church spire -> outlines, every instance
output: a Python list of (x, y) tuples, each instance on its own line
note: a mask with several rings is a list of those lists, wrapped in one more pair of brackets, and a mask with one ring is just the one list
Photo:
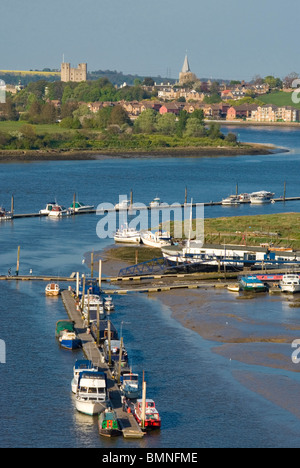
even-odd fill
[(184, 63), (182, 69), (182, 73), (186, 73), (190, 72), (190, 68), (187, 53), (184, 60)]

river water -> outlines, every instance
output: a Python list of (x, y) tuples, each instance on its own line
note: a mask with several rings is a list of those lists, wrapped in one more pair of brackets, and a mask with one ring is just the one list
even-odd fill
[[(230, 360), (211, 351), (216, 343), (202, 339), (196, 332), (185, 328), (171, 316), (171, 310), (156, 299), (139, 294), (115, 298), (116, 310), (111, 320), (120, 331), (122, 325), (124, 340), (133, 369), (141, 374), (145, 371), (148, 397), (155, 400), (162, 418), (162, 430), (139, 440), (103, 440), (97, 432), (97, 420), (76, 412), (70, 386), (74, 361), (82, 357), (82, 353), (60, 350), (55, 339), (55, 321), (67, 317), (61, 299), (45, 298), (44, 284), (36, 282), (10, 283), (0, 282), (0, 338), (6, 344), (6, 363), (0, 363), (0, 447), (80, 447), (113, 448), (136, 447), (159, 448), (240, 447), (296, 447), (300, 445), (300, 419), (296, 414), (245, 385), (236, 376), (254, 373), (263, 379), (286, 378), (295, 385), (294, 401), (299, 402), (298, 373)], [(291, 152), (265, 156), (251, 156), (200, 158), (100, 159), (96, 161), (15, 163), (0, 165), (0, 204), (8, 207), (13, 193), (16, 213), (36, 212), (54, 199), (69, 207), (75, 191), (86, 204), (116, 203), (120, 194), (129, 195), (132, 188), (135, 202), (149, 203), (156, 195), (167, 203), (184, 202), (185, 186), (189, 197), (198, 202), (217, 201), (234, 192), (237, 182), (241, 193), (267, 189), (280, 196), (286, 181), (287, 196), (299, 196), (299, 180), (300, 142), (298, 129), (244, 128), (231, 128), (243, 141), (267, 143), (289, 148)], [(9, 268), (15, 270), (18, 246), (21, 246), (20, 273), (67, 275), (74, 271), (88, 272), (82, 261), (86, 252), (101, 250), (112, 243), (112, 239), (99, 239), (96, 229), (99, 218), (94, 214), (54, 220), (46, 218), (18, 219), (0, 225), (0, 274), (6, 274)], [(299, 211), (300, 202), (280, 203), (274, 205), (231, 208), (219, 206), (206, 208), (205, 217)], [(282, 305), (281, 301), (268, 302), (268, 306), (260, 308), (267, 321), (273, 310), (280, 316)], [(257, 302), (244, 301), (242, 306), (248, 315), (257, 310)], [(230, 312), (233, 303), (220, 299), (218, 303), (225, 315)], [(295, 329), (300, 326), (300, 320), (294, 309), (292, 323)], [(283, 389), (280, 397), (283, 401), (286, 397)]]

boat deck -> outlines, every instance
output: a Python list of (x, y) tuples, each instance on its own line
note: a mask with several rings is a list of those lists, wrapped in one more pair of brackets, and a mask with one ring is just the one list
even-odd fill
[(104, 361), (103, 357), (92, 336), (86, 332), (80, 312), (77, 310), (75, 300), (72, 294), (69, 290), (65, 290), (61, 294), (63, 302), (69, 317), (75, 324), (74, 326), (77, 333), (82, 342), (84, 352), (87, 358), (92, 361), (94, 365), (107, 373), (107, 381), (111, 404), (117, 415), (118, 420), (121, 427), (124, 438), (142, 438), (144, 434), (132, 414), (123, 412), (121, 400), (121, 395), (118, 387), (111, 375), (109, 368), (103, 361)]

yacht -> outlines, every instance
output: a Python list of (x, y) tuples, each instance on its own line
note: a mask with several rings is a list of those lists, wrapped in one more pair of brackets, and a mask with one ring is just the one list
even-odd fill
[(282, 292), (286, 292), (295, 293), (300, 292), (300, 276), (296, 274), (284, 274), (280, 283), (280, 288)]
[(106, 375), (102, 372), (86, 371), (82, 371), (79, 376), (78, 383), (75, 400), (76, 408), (79, 412), (92, 416), (100, 413), (106, 409), (108, 400), (107, 393), (107, 384)]
[(235, 195), (230, 195), (230, 196), (222, 200), (222, 205), (238, 205), (240, 204), (240, 200), (239, 196)]
[(139, 378), (138, 374), (137, 374), (130, 372), (125, 374), (121, 375), (120, 380), (120, 388), (121, 392), (126, 398), (131, 399), (136, 399), (140, 397), (141, 389), (140, 391), (139, 382)]
[(142, 243), (147, 246), (153, 247), (160, 248), (164, 246), (168, 246), (172, 245), (172, 239), (169, 232), (158, 231), (154, 233), (150, 231), (146, 231), (145, 233), (142, 233), (141, 238)]
[(251, 205), (252, 204), (259, 204), (270, 203), (274, 196), (274, 193), (266, 191), (262, 191), (258, 192), (253, 192), (250, 196)]
[(117, 230), (114, 236), (114, 241), (117, 243), (130, 243), (139, 244), (141, 241), (141, 234), (137, 230), (133, 228), (129, 228), (127, 224), (125, 224), (125, 227), (121, 226), (121, 228)]
[(113, 301), (111, 296), (107, 296), (104, 301), (104, 309), (107, 311), (111, 311), (115, 309)]

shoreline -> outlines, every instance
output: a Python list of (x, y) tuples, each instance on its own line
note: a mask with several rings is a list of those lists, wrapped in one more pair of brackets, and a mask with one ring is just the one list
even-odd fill
[(179, 157), (183, 158), (188, 157), (208, 157), (229, 156), (252, 155), (269, 155), (280, 152), (288, 152), (289, 150), (285, 148), (281, 148), (268, 144), (245, 143), (241, 146), (233, 147), (195, 147), (167, 148), (157, 149), (150, 151), (140, 149), (129, 151), (120, 151), (119, 149), (111, 150), (15, 150), (0, 150), (0, 162), (47, 161), (59, 161), (94, 160), (117, 158), (133, 159), (154, 158)]

